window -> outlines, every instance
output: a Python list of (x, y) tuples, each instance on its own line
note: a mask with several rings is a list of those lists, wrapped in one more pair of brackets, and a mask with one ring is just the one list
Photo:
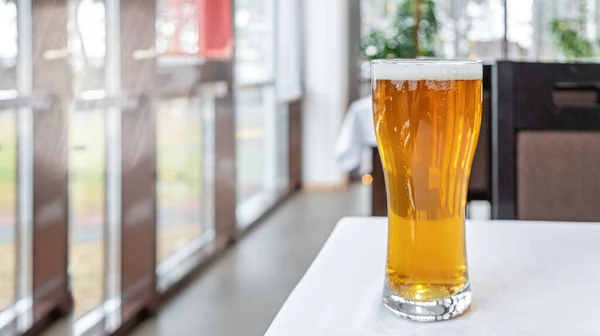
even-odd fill
[[(435, 7), (435, 15), (439, 28), (439, 36), (435, 50), (438, 57), (453, 58), (472, 58), (489, 59), (501, 57), (504, 33), (504, 0), (458, 0), (454, 1), (434, 1)], [(380, 30), (393, 26), (396, 12), (406, 0), (362, 0), (362, 4), (363, 37), (375, 29)]]
[(198, 13), (195, 1), (189, 0), (182, 1), (158, 1), (158, 10), (156, 26), (157, 32), (156, 49), (159, 54), (180, 55), (196, 55), (199, 50)]
[[(507, 39), (511, 45), (519, 45), (520, 57), (531, 60), (552, 61), (568, 58), (573, 59), (577, 58), (588, 59), (595, 58), (599, 54), (597, 16), (599, 3), (594, 0), (530, 0), (521, 2), (508, 1), (508, 26)], [(562, 50), (559, 36), (553, 32), (552, 24), (556, 24), (559, 31), (569, 30), (576, 34), (579, 41), (574, 41), (574, 36), (567, 34), (563, 35), (567, 45), (582, 45), (578, 42), (589, 43), (591, 52), (586, 55), (581, 49), (568, 51)]]
[(441, 55), (452, 58), (466, 58), (493, 59), (502, 57), (502, 51), (504, 31), (504, 0), (458, 0), (449, 2), (437, 2), (438, 17), (441, 25), (440, 33), (441, 49)]
[(157, 216), (157, 226), (158, 239), (157, 260), (158, 264), (162, 263), (194, 240), (206, 233), (208, 229), (205, 214), (209, 210), (205, 209), (204, 156), (204, 136), (202, 108), (199, 98), (194, 97), (190, 99), (183, 97), (162, 100), (158, 106), (157, 121), (157, 194), (158, 211)]
[[(196, 0), (160, 0), (158, 6), (156, 40), (158, 75), (167, 79), (159, 81), (157, 88), (161, 95), (156, 105), (157, 119), (157, 186), (157, 245), (156, 258), (158, 282), (158, 290), (163, 291), (183, 276), (182, 266), (202, 248), (214, 238), (213, 199), (214, 194), (213, 159), (214, 102), (216, 98), (211, 89), (197, 82), (198, 65), (204, 62), (201, 48), (203, 35), (204, 14), (203, 9)], [(189, 73), (190, 77), (180, 76), (183, 72)]]
[[(590, 42), (593, 52), (579, 58), (595, 58), (600, 48), (597, 43), (598, 29), (597, 20), (598, 2), (594, 0), (526, 0), (520, 1), (490, 0), (457, 0), (455, 1), (435, 1), (438, 21), (440, 25), (440, 44), (438, 53), (439, 57), (458, 58), (474, 58), (489, 60), (502, 58), (550, 61), (568, 58), (560, 47), (560, 43), (552, 30), (552, 23), (563, 22), (559, 29), (573, 29), (581, 39)], [(367, 34), (374, 29), (390, 26), (395, 12), (399, 4), (407, 0), (362, 0), (363, 26), (363, 34)], [(578, 58), (579, 51), (574, 51), (570, 58)], [(565, 34), (565, 39), (572, 40), (573, 36)]]
[[(286, 21), (278, 17), (279, 13), (286, 15), (284, 11), (275, 12), (276, 0), (241, 0), (236, 2), (235, 16), (236, 38), (236, 129), (237, 151), (236, 167), (237, 171), (237, 207), (236, 211), (238, 223), (242, 227), (252, 222), (274, 204), (288, 183), (287, 164), (288, 159), (287, 142), (287, 101), (300, 95), (300, 47), (296, 44), (283, 43), (282, 35), (276, 33), (285, 24), (285, 29), (292, 37), (284, 36), (299, 42), (298, 21), (290, 20)], [(276, 71), (279, 65), (289, 70), (290, 77), (284, 79), (283, 71), (278, 75)], [(286, 6), (298, 7), (298, 2), (285, 2)], [(292, 17), (297, 17), (297, 11), (288, 11), (288, 16), (293, 12)]]
[(70, 270), (72, 287), (75, 304), (75, 319), (80, 317), (103, 303), (104, 299), (104, 288), (105, 250), (104, 226), (106, 219), (104, 214), (105, 194), (105, 142), (104, 111), (100, 110), (88, 110), (86, 111), (77, 111), (72, 115), (70, 134), (69, 172), (70, 206), (70, 237), (71, 241), (70, 262)]
[[(552, 31), (552, 22), (556, 20), (565, 22), (565, 27), (581, 26), (574, 29), (579, 32), (581, 37), (595, 44), (597, 33), (597, 26), (595, 18), (597, 14), (597, 1), (579, 0), (560, 1), (556, 0), (533, 0), (515, 1), (493, 0), (464, 0), (448, 2), (438, 1), (440, 19), (443, 27), (440, 37), (443, 43), (444, 57), (466, 57), (490, 60), (499, 58), (554, 61), (565, 57), (559, 49), (556, 38)], [(504, 12), (506, 8), (506, 28), (504, 20)], [(506, 39), (506, 51), (503, 47)]]
[(238, 85), (242, 85), (250, 83), (260, 83), (271, 82), (274, 80), (275, 32), (274, 0), (240, 0), (236, 2), (235, 16), (236, 38), (236, 80)]
[(11, 305), (15, 299), (16, 259), (16, 250), (17, 192), (17, 120), (15, 110), (0, 110), (0, 265), (4, 265), (0, 269), (0, 312)]
[[(0, 269), (0, 313), (11, 306), (16, 298), (15, 288), (16, 290), (17, 211), (17, 111), (13, 109), (4, 110), (0, 109), (0, 265), (4, 265)], [(4, 46), (0, 50), (0, 100), (13, 98), (17, 95), (16, 86), (16, 66), (18, 54), (17, 49), (17, 7), (15, 1), (5, 0), (0, 0), (0, 46)]]
[[(70, 120), (69, 143), (69, 231), (70, 237), (69, 262), (72, 291), (75, 303), (75, 318), (78, 319), (102, 306), (105, 300), (106, 244), (106, 227), (107, 219), (105, 215), (106, 192), (106, 111), (102, 109), (75, 107), (72, 112)], [(69, 5), (69, 48), (74, 51), (70, 58), (73, 91), (78, 103), (88, 103), (107, 97), (106, 82), (106, 9), (103, 1), (85, 0), (70, 0)]]

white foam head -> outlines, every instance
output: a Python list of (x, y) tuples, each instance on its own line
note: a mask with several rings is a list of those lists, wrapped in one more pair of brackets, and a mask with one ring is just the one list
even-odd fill
[(425, 80), (437, 80), (441, 81), (454, 80), (478, 80), (482, 79), (483, 68), (481, 62), (477, 61), (446, 61), (422, 60), (417, 59), (413, 60), (376, 60), (371, 63), (373, 79), (380, 80), (410, 81)]

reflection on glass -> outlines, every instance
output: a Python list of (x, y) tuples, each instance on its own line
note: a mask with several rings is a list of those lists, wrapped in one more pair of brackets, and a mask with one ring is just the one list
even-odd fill
[(83, 111), (74, 113), (71, 120), (70, 139), (71, 144), (69, 156), (70, 164), (69, 184), (70, 192), (70, 238), (71, 242), (70, 261), (70, 271), (73, 295), (75, 302), (75, 318), (80, 317), (103, 302), (104, 268), (105, 262), (104, 258), (105, 188), (105, 144), (104, 111)]
[(250, 88), (248, 89), (240, 89), (236, 94), (236, 132), (237, 150), (236, 166), (237, 172), (237, 200), (238, 204), (242, 204), (254, 196), (261, 193), (263, 189), (266, 164), (266, 121), (267, 109), (272, 108), (273, 101), (268, 99), (268, 89), (258, 88)]
[[(17, 125), (16, 110), (0, 110), (0, 312), (12, 305), (16, 298), (16, 257), (17, 199)], [(15, 0), (0, 0), (0, 100), (15, 98), (19, 94), (16, 90), (17, 84), (18, 30), (17, 21), (17, 8)]]
[(16, 115), (14, 111), (4, 111), (0, 110), (0, 266), (0, 311), (11, 305), (15, 298), (15, 278), (16, 270), (15, 266), (16, 254), (15, 238), (16, 236), (16, 183), (17, 179), (16, 172), (16, 156), (17, 148)]
[(157, 169), (158, 173), (157, 182), (158, 222), (157, 238), (158, 242), (157, 259), (158, 263), (162, 262), (196, 238), (208, 229), (207, 224), (203, 222), (205, 211), (203, 197), (204, 184), (203, 177), (203, 126), (200, 103), (197, 98), (177, 98), (160, 101), (157, 119)]
[[(77, 319), (104, 303), (105, 273), (105, 205), (106, 201), (105, 190), (106, 143), (105, 128), (105, 110), (89, 110), (87, 111), (73, 111), (70, 118), (69, 187), (70, 206), (69, 227), (70, 236), (69, 263), (72, 290), (75, 303), (75, 318)], [(72, 71), (72, 82), (75, 99), (80, 101), (100, 99), (106, 96), (106, 12), (104, 0), (69, 0), (69, 48), (71, 52), (70, 63)]]

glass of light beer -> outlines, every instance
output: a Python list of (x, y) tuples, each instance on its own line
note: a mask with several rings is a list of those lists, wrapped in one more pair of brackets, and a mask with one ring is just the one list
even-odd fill
[(384, 304), (397, 315), (418, 321), (446, 320), (463, 314), (471, 304), (471, 293), (468, 275), (465, 239), (465, 214), (468, 182), (473, 158), (480, 130), (482, 109), (482, 65), (481, 61), (418, 60), (377, 60), (372, 62), (372, 88), (374, 123), (380, 156), (385, 174), (388, 208), (388, 231), (386, 277), (383, 298)]

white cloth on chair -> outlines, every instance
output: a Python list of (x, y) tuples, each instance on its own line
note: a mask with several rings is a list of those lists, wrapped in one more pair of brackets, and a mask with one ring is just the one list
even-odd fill
[(370, 170), (370, 167), (365, 167), (364, 161), (365, 153), (365, 149), (369, 149), (368, 156), (370, 161), (370, 148), (377, 146), (376, 138), (373, 123), (372, 99), (370, 96), (357, 100), (351, 104), (346, 115), (336, 142), (335, 155), (341, 170), (345, 172), (349, 172), (360, 167), (361, 171)]

